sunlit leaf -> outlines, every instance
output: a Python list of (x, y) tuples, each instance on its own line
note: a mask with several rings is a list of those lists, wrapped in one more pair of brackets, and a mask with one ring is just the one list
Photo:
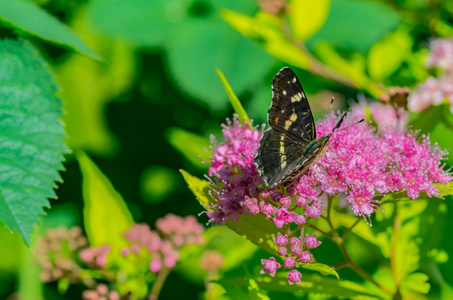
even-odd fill
[(412, 45), (412, 40), (407, 30), (401, 28), (397, 31), (388, 33), (384, 38), (384, 39), (376, 43), (370, 48), (367, 59), (367, 64), (369, 73), (372, 78), (381, 82), (388, 78), (393, 73), (397, 70), (410, 54)]
[(83, 184), (82, 184), (84, 204), (84, 221), (86, 233), (91, 246), (99, 246), (107, 244), (111, 246), (111, 252), (109, 259), (115, 260), (120, 254), (121, 248), (126, 245), (126, 241), (122, 235), (132, 226), (133, 222), (132, 216), (120, 194), (115, 190), (111, 183), (87, 155), (82, 152), (77, 152), (77, 157), (83, 177)]
[[(255, 278), (256, 281), (262, 289), (270, 291), (292, 293), (296, 295), (306, 295), (310, 293), (324, 294), (335, 298), (358, 299), (382, 299), (380, 297), (361, 285), (347, 280), (339, 280), (318, 275), (303, 274), (300, 284), (289, 285), (287, 277), (287, 273), (281, 272), (277, 272), (273, 278), (267, 274)], [(222, 285), (227, 284), (235, 286), (248, 286), (248, 281), (243, 277), (237, 277), (235, 278), (225, 278), (220, 281)]]
[(316, 271), (337, 277), (337, 279), (341, 279), (340, 278), (337, 272), (333, 269), (327, 265), (320, 263), (307, 263), (305, 264), (301, 264), (301, 268), (311, 270)]
[(196, 197), (196, 198), (205, 209), (208, 209), (208, 205), (211, 205), (214, 201), (210, 194), (209, 182), (207, 180), (203, 180), (196, 177), (183, 170), (180, 170), (181, 173), (189, 187), (189, 189), (193, 192)]
[(7, 26), (17, 29), (20, 33), (24, 32), (25, 33), (39, 38), (48, 41), (71, 48), (80, 53), (95, 59), (101, 59), (101, 57), (82, 42), (82, 40), (64, 24), (60, 22), (57, 18), (49, 14), (32, 1), (22, 0), (2, 0), (0, 7), (0, 22)]
[(69, 152), (63, 141), (65, 133), (60, 119), (63, 113), (61, 101), (55, 95), (57, 88), (47, 64), (31, 44), (22, 40), (2, 39), (0, 43), (0, 154), (1, 158), (0, 171), (0, 220), (12, 231), (17, 231), (29, 246), (34, 226), (44, 212), (43, 207), (50, 207), (48, 198), (56, 198), (54, 190), (57, 182), (62, 180), (58, 172), (63, 169), (63, 154)]
[(414, 299), (417, 294), (428, 294), (431, 286), (429, 282), (429, 276), (423, 273), (413, 273), (409, 275), (401, 282), (400, 286), (403, 297), (410, 297)]
[(22, 256), (22, 260), (18, 275), (18, 284), (19, 282), (18, 292), (20, 295), (19, 299), (43, 299), (43, 287), (44, 283), (42, 282), (40, 277), (41, 273), (41, 269), (36, 263), (35, 258), (30, 250), (22, 246), (20, 251)]
[(264, 50), (274, 57), (282, 61), (297, 67), (305, 69), (309, 69), (311, 60), (308, 54), (299, 48), (283, 34), (281, 21), (276, 17), (263, 12), (259, 12), (253, 17), (243, 14), (227, 10), (222, 11), (222, 18), (243, 35), (254, 40), (263, 47)]
[(207, 161), (209, 158), (209, 154), (207, 150), (210, 146), (210, 142), (208, 138), (204, 137), (177, 127), (172, 127), (167, 129), (166, 135), (168, 142), (188, 160), (195, 166), (205, 169), (209, 166), (206, 164), (202, 164), (202, 161)]
[(238, 116), (240, 121), (245, 121), (249, 124), (251, 124), (250, 120), (247, 114), (239, 100), (232, 89), (222, 72), (217, 68), (216, 67), (216, 71), (222, 83), (226, 93), (232, 105), (234, 110)]
[(289, 2), (289, 11), (288, 15), (294, 37), (299, 40), (303, 41), (310, 37), (319, 30), (321, 29), (328, 17), (330, 8), (331, 0), (320, 0), (316, 1), (304, 0), (293, 0)]

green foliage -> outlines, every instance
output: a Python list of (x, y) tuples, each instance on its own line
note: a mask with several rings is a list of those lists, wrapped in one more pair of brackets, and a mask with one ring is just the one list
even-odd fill
[(190, 190), (192, 191), (196, 198), (205, 209), (208, 209), (208, 206), (214, 203), (214, 199), (209, 195), (210, 191), (209, 182), (205, 180), (200, 179), (194, 176), (183, 170), (180, 170), (181, 173), (184, 179), (188, 185)]
[(141, 195), (147, 202), (156, 204), (161, 202), (165, 200), (165, 198), (169, 196), (171, 192), (177, 188), (178, 182), (180, 178), (176, 170), (160, 166), (153, 165), (147, 168), (141, 175), (141, 180), (140, 184), (141, 188)]
[(83, 178), (84, 220), (85, 228), (89, 242), (91, 246), (99, 246), (107, 244), (111, 246), (111, 250), (109, 257), (109, 261), (115, 261), (121, 256), (120, 251), (127, 243), (123, 236), (124, 232), (128, 230), (133, 224), (133, 219), (124, 201), (121, 196), (114, 188), (111, 183), (87, 155), (82, 152), (77, 152), (77, 158), (79, 163)]
[(396, 28), (401, 21), (401, 18), (398, 13), (381, 3), (358, 0), (332, 0), (330, 9), (330, 13), (324, 26), (313, 36), (307, 42), (307, 46), (311, 49), (323, 40), (336, 46), (361, 52), (365, 52), (375, 43), (379, 41), (390, 31)]
[(310, 270), (317, 271), (323, 274), (333, 275), (334, 276), (338, 278), (336, 279), (340, 279), (340, 278), (338, 274), (335, 270), (324, 264), (320, 263), (308, 263), (306, 264), (301, 264), (301, 267), (304, 269)]
[[(274, 278), (267, 276), (260, 276), (255, 278), (256, 281), (261, 289), (269, 291), (292, 293), (296, 295), (321, 294), (342, 299), (382, 299), (378, 295), (373, 293), (368, 289), (359, 284), (346, 280), (340, 280), (323, 277), (316, 275), (304, 274), (300, 285), (289, 285), (287, 281), (287, 275), (283, 272), (277, 272)], [(248, 286), (247, 280), (243, 277), (239, 277), (235, 278), (227, 278), (220, 281), (223, 287), (230, 285), (238, 287), (244, 287)]]
[(67, 26), (32, 2), (27, 0), (3, 0), (0, 6), (0, 22), (15, 29), (20, 33), (24, 33), (50, 42), (68, 47), (80, 53), (88, 56), (97, 60), (102, 58), (82, 42), (80, 38), (67, 27)]
[(312, 1), (308, 0), (304, 0), (300, 1), (296, 0), (292, 0), (289, 4), (289, 13), (288, 15), (294, 37), (299, 40), (304, 41), (320, 30), (326, 21), (329, 15), (331, 0)]
[(242, 105), (229, 84), (222, 72), (217, 68), (215, 69), (221, 81), (226, 93), (235, 112), (238, 116), (240, 121), (245, 121), (249, 124), (251, 124), (250, 120), (246, 112), (242, 106)]
[(65, 135), (60, 118), (63, 113), (60, 100), (54, 95), (57, 89), (50, 71), (44, 60), (28, 42), (22, 40), (0, 39), (0, 97), (2, 104), (0, 111), (0, 151), (2, 158), (2, 163), (0, 167), (0, 219), (11, 231), (16, 230), (22, 237), (28, 246), (34, 226), (43, 212), (43, 207), (50, 207), (47, 198), (56, 198), (54, 190), (57, 181), (62, 181), (58, 171), (62, 170), (63, 154), (69, 152), (62, 140)]
[(208, 165), (203, 165), (201, 161), (207, 161), (209, 158), (209, 152), (205, 149), (209, 149), (210, 145), (209, 139), (198, 135), (180, 128), (175, 127), (167, 128), (166, 136), (168, 142), (188, 160), (195, 166), (201, 168), (206, 169)]

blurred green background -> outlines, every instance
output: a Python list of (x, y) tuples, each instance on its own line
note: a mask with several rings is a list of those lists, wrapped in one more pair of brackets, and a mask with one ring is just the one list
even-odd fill
[[(356, 103), (358, 95), (377, 98), (390, 86), (412, 86), (429, 76), (423, 64), (430, 38), (453, 36), (453, 1), (385, 0), (381, 1), (339, 0), (325, 1), (241, 0), (36, 0), (37, 5), (67, 25), (102, 59), (96, 60), (67, 46), (47, 42), (26, 29), (22, 31), (9, 26), (10, 21), (3, 16), (0, 31), (3, 37), (19, 34), (32, 41), (53, 69), (60, 89), (58, 95), (64, 102), (67, 143), (74, 153), (82, 149), (92, 158), (123, 197), (136, 222), (154, 223), (156, 219), (170, 212), (182, 216), (199, 214), (202, 209), (178, 172), (181, 168), (201, 178), (208, 168), (200, 162), (208, 159), (209, 135), (220, 136), (222, 123), (234, 113), (214, 68), (220, 68), (256, 125), (264, 123), (271, 98), (270, 82), (279, 69), (287, 65), (294, 68), (306, 91), (317, 120), (328, 110), (331, 96), (336, 96), (335, 108), (346, 108), (351, 101)], [(44, 293), (46, 299), (80, 299), (81, 287), (72, 286), (65, 295), (59, 295), (56, 283), (43, 287), (32, 282), (38, 271), (28, 267), (31, 259), (20, 238), (2, 227), (0, 233), (0, 299), (14, 299), (16, 290)], [(58, 200), (51, 201), (52, 207), (43, 218), (38, 232), (57, 226), (83, 225), (82, 215), (83, 203), (79, 165), (72, 155), (68, 155), (62, 175), (64, 181), (58, 188)], [(197, 299), (205, 287), (185, 272), (172, 272), (161, 294), (161, 299)], [(450, 129), (432, 124), (433, 138), (444, 147), (453, 147), (453, 135)], [(451, 263), (440, 264), (442, 277), (452, 286), (453, 280)], [(447, 227), (451, 227), (452, 203), (446, 202), (448, 213), (443, 215)], [(40, 19), (33, 20), (33, 11), (26, 12), (17, 19), (30, 17), (37, 27)], [(451, 241), (444, 240), (442, 248), (448, 250), (453, 248)], [(372, 261), (373, 251), (368, 258), (363, 254), (363, 262)], [(206, 215), (199, 215), (199, 222), (208, 222)], [(332, 254), (318, 253), (326, 257)]]

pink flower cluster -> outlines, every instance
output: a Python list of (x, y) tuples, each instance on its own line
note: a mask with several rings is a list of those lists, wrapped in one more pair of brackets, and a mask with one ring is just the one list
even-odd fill
[(430, 77), (424, 82), (418, 85), (413, 92), (409, 95), (408, 102), (408, 109), (414, 112), (420, 112), (432, 105), (438, 105), (448, 101), (452, 114), (453, 112), (453, 39), (436, 39), (431, 42), (431, 52), (427, 59), (427, 67), (436, 67), (441, 69), (441, 75), (438, 77)]
[(120, 300), (121, 298), (120, 294), (116, 291), (110, 291), (109, 293), (109, 289), (107, 285), (103, 284), (98, 284), (94, 290), (85, 290), (82, 295), (83, 300)]
[(165, 217), (157, 220), (155, 225), (161, 234), (156, 231), (151, 230), (147, 224), (134, 224), (131, 229), (124, 234), (125, 238), (131, 243), (131, 246), (122, 249), (122, 254), (125, 256), (132, 254), (138, 254), (142, 252), (149, 254), (150, 259), (149, 266), (149, 270), (154, 273), (159, 272), (163, 267), (169, 269), (174, 268), (179, 258), (179, 249), (184, 246), (190, 244), (203, 244), (204, 240), (202, 234), (204, 230), (203, 226), (196, 221), (195, 217), (191, 216), (183, 218), (170, 214)]
[[(261, 215), (272, 220), (277, 228), (282, 228), (287, 232), (294, 232), (303, 227), (312, 218), (319, 218), (323, 213), (322, 198), (337, 195), (348, 201), (354, 214), (368, 218), (378, 207), (379, 201), (374, 197), (398, 191), (406, 191), (409, 197), (415, 199), (424, 191), (429, 197), (438, 195), (437, 189), (433, 184), (437, 182), (448, 183), (451, 179), (451, 175), (442, 169), (441, 160), (445, 153), (436, 145), (430, 145), (428, 138), (424, 136), (417, 140), (417, 133), (389, 126), (376, 129), (365, 122), (337, 132), (332, 136), (328, 147), (331, 153), (327, 153), (305, 174), (292, 185), (285, 189), (282, 185), (272, 188), (266, 187), (258, 175), (253, 159), (258, 148), (261, 132), (247, 124), (241, 124), (235, 116), (233, 122), (228, 121), (223, 130), (224, 141), (213, 145), (212, 163), (210, 168), (212, 195), (214, 202), (208, 209), (207, 213), (212, 222), (224, 224), (229, 220), (236, 221), (240, 214), (248, 214)], [(313, 239), (304, 240), (305, 248), (301, 248), (302, 241), (297, 242), (295, 237), (288, 235), (290, 251), (286, 248), (287, 244), (279, 241), (285, 238), (277, 237), (276, 243), (279, 247), (278, 254), (285, 258), (283, 264), (286, 268), (311, 261), (311, 255), (306, 249), (315, 248), (310, 246), (317, 244)], [(317, 124), (317, 136), (328, 134), (338, 121), (339, 114), (333, 113)], [(363, 107), (357, 105), (346, 118), (343, 128), (365, 117)], [(280, 266), (275, 259), (263, 260), (263, 272), (273, 275)], [(298, 282), (299, 275), (293, 269), (288, 278), (291, 283)]]
[(87, 245), (87, 239), (82, 235), (82, 231), (80, 227), (73, 227), (68, 229), (61, 227), (62, 228), (51, 229), (47, 230), (45, 234), (40, 238), (39, 245), (34, 251), (35, 259), (42, 269), (41, 276), (42, 281), (48, 282), (65, 278), (72, 282), (78, 282), (80, 279), (80, 269), (75, 261), (76, 258), (75, 253)]
[(93, 268), (104, 268), (107, 260), (107, 256), (111, 249), (112, 248), (108, 245), (101, 245), (103, 246), (95, 247), (90, 247), (85, 249), (80, 252), (79, 256), (81, 260), (89, 266)]

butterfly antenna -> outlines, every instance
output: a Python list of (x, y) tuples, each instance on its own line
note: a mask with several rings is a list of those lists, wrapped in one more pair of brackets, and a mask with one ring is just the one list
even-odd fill
[(325, 122), (324, 126), (327, 127), (327, 120), (330, 115), (332, 108), (334, 100), (334, 97), (332, 97), (328, 113), (326, 116), (328, 117), (325, 118)]
[(335, 127), (330, 134), (331, 135), (338, 132), (345, 130), (351, 127), (363, 122), (366, 119), (362, 119), (355, 123), (341, 129), (337, 130), (335, 130), (339, 128), (343, 120), (343, 117), (347, 114), (345, 113)]

